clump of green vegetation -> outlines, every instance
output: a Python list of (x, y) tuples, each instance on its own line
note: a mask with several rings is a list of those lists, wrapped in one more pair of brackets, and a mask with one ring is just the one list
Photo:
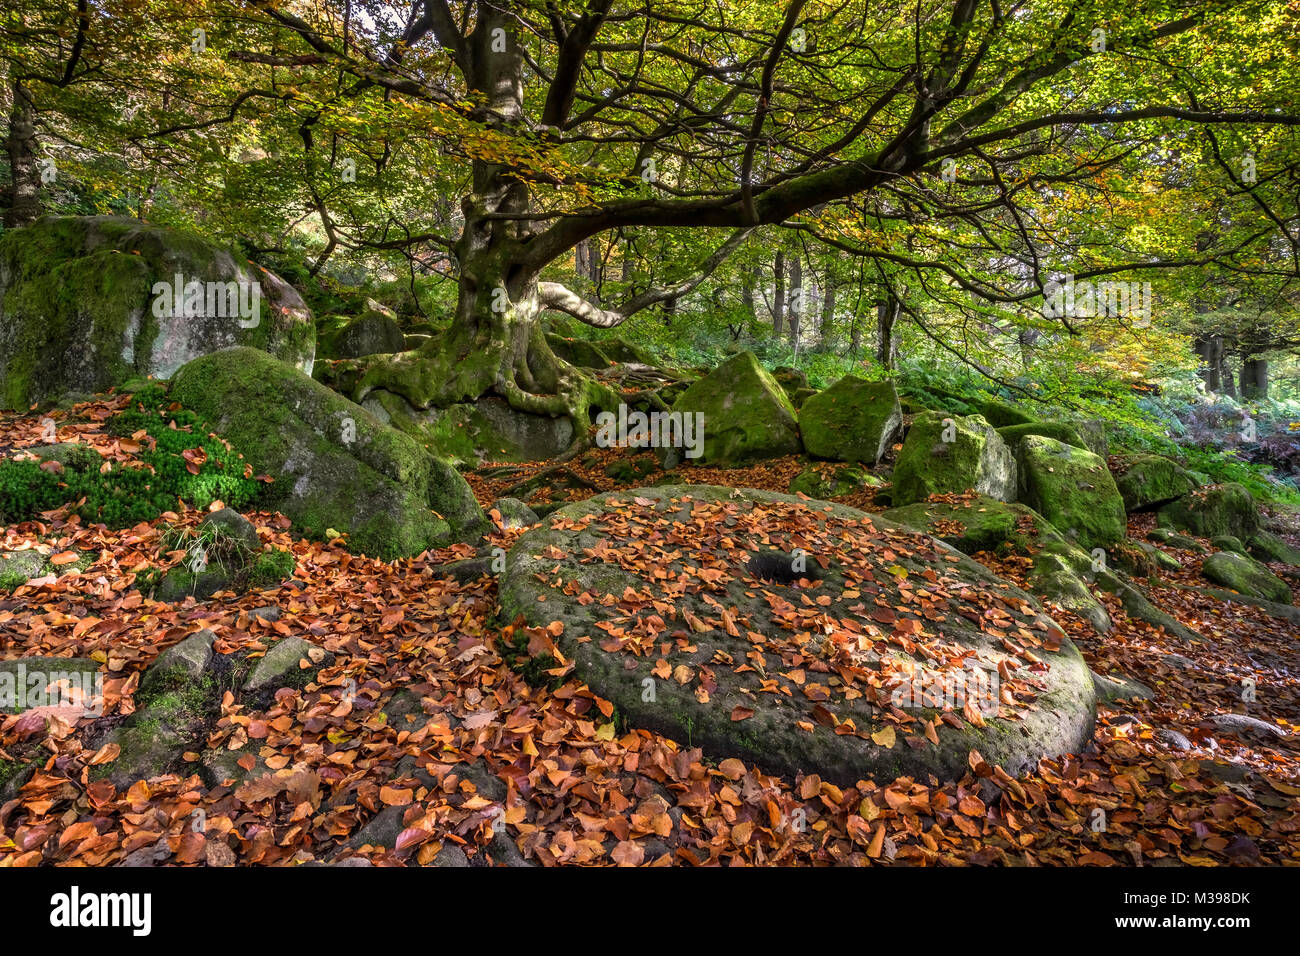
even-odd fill
[(260, 550), (222, 523), (206, 521), (191, 529), (169, 526), (163, 528), (159, 549), (163, 554), (181, 551), (187, 555), (183, 563), (165, 572), (152, 567), (136, 576), (136, 587), (144, 594), (152, 594), (160, 600), (174, 600), (176, 595), (199, 592), (201, 584), (218, 589), (231, 589), (240, 592), (253, 588), (270, 588), (292, 576), (297, 564), (292, 553), (284, 549)]
[(26, 575), (15, 572), (0, 572), (0, 591), (10, 591), (24, 584), (28, 579)]
[(212, 435), (199, 417), (169, 401), (164, 387), (152, 382), (133, 394), (129, 405), (107, 423), (111, 433), (124, 437), (140, 435), (139, 465), (124, 466), (112, 462), (107, 470), (94, 467), (69, 467), (58, 473), (43, 469), (37, 461), (0, 460), (0, 517), (7, 523), (25, 522), (39, 513), (73, 502), (82, 520), (122, 529), (176, 508), (179, 500), (201, 510), (219, 499), (235, 509), (252, 501), (260, 489), (243, 459), (223, 441)]
[(249, 571), (249, 584), (256, 588), (271, 587), (292, 576), (296, 563), (291, 552), (281, 549), (261, 553), (253, 563)]

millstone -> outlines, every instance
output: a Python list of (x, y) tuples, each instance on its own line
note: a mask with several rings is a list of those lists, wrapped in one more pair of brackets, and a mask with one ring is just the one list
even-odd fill
[(502, 607), (509, 619), (524, 627), (530, 653), (554, 663), (613, 704), (631, 727), (655, 731), (719, 760), (737, 756), (778, 774), (814, 773), (846, 785), (871, 776), (959, 778), (968, 771), (970, 750), (1015, 775), (1045, 756), (1079, 751), (1091, 737), (1096, 710), (1092, 677), (1077, 649), (1031, 597), (936, 539), (852, 508), (775, 493), (693, 485), (610, 492), (558, 510), (515, 542), (500, 584)]

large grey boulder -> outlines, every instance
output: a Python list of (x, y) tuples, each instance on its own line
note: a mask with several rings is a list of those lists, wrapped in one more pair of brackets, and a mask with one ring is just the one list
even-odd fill
[(811, 454), (823, 458), (876, 464), (889, 448), (902, 427), (902, 413), (898, 397), (892, 382), (872, 382), (852, 376), (846, 376), (827, 388), (807, 398), (800, 407), (798, 418), (800, 431), (805, 449)]
[(745, 351), (733, 357), (693, 384), (678, 397), (671, 410), (676, 413), (702, 415), (703, 429), (702, 454), (697, 458), (687, 458), (691, 463), (730, 466), (797, 453), (801, 450), (795, 411), (783, 389), (751, 352)]
[(1014, 501), (1016, 496), (1016, 462), (1011, 450), (990, 424), (981, 415), (961, 416), (927, 411), (917, 416), (907, 434), (894, 471), (894, 506), (901, 506), (923, 501), (931, 494), (952, 494), (972, 490), (1000, 501)]
[[(524, 618), (532, 667), (572, 662), (572, 676), (614, 705), (630, 727), (654, 730), (719, 759), (738, 757), (778, 773), (815, 773), (839, 783), (904, 775), (956, 779), (968, 772), (971, 749), (1014, 774), (1047, 755), (1078, 751), (1091, 738), (1095, 703), (1092, 676), (1077, 649), (1031, 597), (935, 539), (851, 508), (769, 492), (682, 484), (607, 493), (561, 509), (517, 540), (499, 585), (503, 619)], [(925, 721), (947, 714), (936, 726), (938, 741), (903, 739), (923, 732), (921, 723), (898, 724), (888, 716), (896, 706)], [(672, 527), (676, 543), (648, 566), (641, 545), (661, 538)], [(938, 664), (916, 646), (941, 640), (954, 667)], [(1043, 663), (1014, 669), (1005, 638)], [(1000, 663), (1014, 678), (992, 688)], [(1034, 697), (1031, 709), (1007, 703)]]
[(309, 309), (291, 285), (221, 246), (186, 233), (124, 217), (46, 217), (27, 227), (7, 232), (0, 241), (0, 407), (21, 408), (66, 391), (95, 393), (145, 375), (165, 379), (191, 359), (233, 345), (258, 347), (309, 373), (314, 359), (315, 331)]
[(341, 532), (352, 550), (389, 560), (479, 536), (488, 525), (466, 481), (447, 462), (432, 455), (410, 437), (380, 423), (372, 414), (296, 369), (256, 349), (239, 348), (220, 351), (188, 363), (174, 378), (170, 396), (201, 416), (260, 472), (275, 478), (264, 494), (264, 504), (286, 513), (305, 534), (320, 539)]

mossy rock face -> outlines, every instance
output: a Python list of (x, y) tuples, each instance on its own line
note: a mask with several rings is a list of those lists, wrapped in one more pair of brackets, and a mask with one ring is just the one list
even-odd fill
[[(301, 638), (289, 637), (278, 641), (268, 649), (265, 655), (256, 661), (246, 677), (241, 689), (248, 694), (290, 686), (304, 686), (322, 666), (326, 666), (333, 661), (334, 655)], [(308, 663), (308, 667), (302, 667), (304, 660)]]
[[(519, 659), (540, 672), (555, 665), (557, 654), (572, 665), (572, 676), (615, 705), (629, 727), (659, 732), (719, 760), (734, 756), (782, 774), (814, 773), (839, 784), (907, 775), (955, 780), (967, 773), (971, 748), (1014, 775), (1048, 754), (1077, 751), (1092, 736), (1095, 708), (1091, 677), (1077, 649), (1027, 595), (935, 539), (854, 509), (772, 493), (708, 486), (669, 486), (603, 494), (560, 510), (514, 543), (499, 588), (505, 618), (521, 615), (532, 630), (520, 633)], [(1031, 645), (1048, 669), (1014, 671), (1036, 687), (1001, 687), (1014, 697), (1037, 695), (1033, 709), (982, 711), (980, 720), (918, 688), (941, 676), (903, 671), (928, 662), (914, 644), (940, 640), (963, 656), (963, 667), (986, 674), (1008, 652), (1000, 636), (1009, 633)], [(938, 722), (938, 745), (904, 740), (904, 729), (886, 716), (890, 705), (911, 709), (924, 721), (948, 710), (960, 729)], [(673, 524), (684, 542), (648, 570), (637, 547)], [(752, 659), (757, 639), (767, 668), (740, 665)], [(979, 623), (1004, 614), (1010, 632)], [(765, 681), (789, 687), (789, 694), (764, 692)], [(790, 667), (804, 668), (804, 682), (786, 675)], [(601, 603), (606, 594), (625, 595), (623, 602)], [(859, 674), (850, 683), (826, 677)]]
[(1211, 539), (1211, 545), (1216, 549), (1222, 551), (1228, 551), (1246, 556), (1247, 552), (1245, 545), (1239, 539), (1232, 535), (1218, 535)]
[(514, 409), (503, 399), (486, 395), (473, 402), (457, 403), (445, 408), (417, 409), (401, 396), (385, 390), (374, 390), (361, 403), (381, 421), (412, 437), (431, 453), (456, 465), (477, 465), (485, 461), (514, 462), (544, 461), (556, 457), (569, 447), (573, 438), (572, 422), (567, 418), (536, 415)]
[(932, 494), (958, 494), (970, 490), (1003, 501), (1014, 500), (1016, 488), (1016, 463), (1010, 449), (982, 416), (953, 416), (935, 412), (927, 412), (917, 416), (908, 432), (895, 467), (893, 505), (900, 506), (922, 501)]
[(882, 484), (881, 479), (859, 467), (854, 465), (829, 468), (824, 466), (807, 468), (791, 481), (788, 489), (790, 494), (802, 494), (815, 499), (831, 498), (851, 494), (865, 487), (874, 487)]
[(1095, 454), (1104, 459), (1109, 456), (1109, 447), (1108, 424), (1104, 419), (1077, 419), (1069, 422), (1085, 443), (1086, 447)]
[(359, 358), (367, 355), (400, 352), (406, 349), (404, 332), (394, 318), (377, 310), (369, 310), (362, 315), (344, 324), (329, 335), (321, 338), (318, 353), (321, 358), (338, 359)]
[(617, 363), (602, 350), (603, 343), (598, 344), (582, 339), (568, 338), (552, 333), (547, 333), (546, 340), (554, 354), (575, 367), (602, 370)]
[(997, 399), (987, 401), (979, 405), (979, 410), (988, 423), (998, 429), (1036, 423), (1033, 417), (1015, 406)]
[(1244, 541), (1250, 540), (1260, 531), (1260, 521), (1257, 506), (1249, 491), (1242, 485), (1235, 483), (1224, 483), (1189, 493), (1161, 507), (1156, 514), (1162, 524), (1202, 537), (1230, 534)]
[(1195, 539), (1179, 533), (1170, 528), (1158, 527), (1148, 532), (1147, 540), (1160, 543), (1168, 546), (1203, 554), (1207, 549)]
[(1010, 447), (1014, 447), (1020, 439), (1028, 435), (1048, 437), (1087, 451), (1091, 450), (1083, 438), (1072, 425), (1058, 422), (1031, 422), (997, 428), (998, 434)]
[(798, 388), (789, 394), (792, 406), (797, 409), (801, 408), (804, 403), (810, 398), (818, 394), (818, 390), (811, 388)]
[(1075, 614), (1089, 623), (1098, 634), (1106, 634), (1112, 630), (1112, 622), (1104, 604), (1094, 595), (1088, 584), (1088, 556), (1068, 543), (1060, 542), (1035, 555), (1027, 584), (1033, 593), (1051, 603)]
[(1274, 575), (1263, 565), (1249, 557), (1228, 551), (1221, 551), (1207, 557), (1202, 565), (1202, 574), (1211, 581), (1247, 596), (1285, 604), (1292, 604), (1292, 592), (1286, 582)]
[[(316, 335), (310, 312), (297, 292), (282, 280), (214, 244), (188, 234), (123, 217), (46, 217), (27, 227), (7, 232), (0, 241), (0, 407), (21, 408), (67, 391), (101, 392), (137, 377), (168, 378), (188, 360), (228, 346), (245, 345), (263, 349), (311, 373)], [(256, 312), (251, 291), (245, 292), (248, 317), (239, 311), (239, 286), (259, 289)], [(180, 309), (170, 289), (179, 273), (182, 283)]]
[(750, 351), (735, 356), (689, 387), (672, 406), (674, 412), (703, 414), (703, 454), (695, 463), (729, 465), (799, 453), (801, 447), (794, 409), (782, 388)]
[(46, 556), (32, 549), (24, 551), (0, 551), (0, 590), (10, 590), (23, 584), (30, 580), (41, 576), (46, 566)]
[(1294, 548), (1278, 536), (1266, 531), (1259, 531), (1249, 540), (1248, 549), (1250, 554), (1260, 561), (1269, 562), (1280, 562), (1295, 567), (1300, 567), (1300, 550)]
[(981, 494), (953, 502), (919, 502), (891, 509), (883, 513), (883, 517), (935, 537), (969, 556), (982, 551), (993, 553), (1027, 555), (1050, 543), (1064, 540), (1060, 533), (1041, 515), (1023, 504), (1002, 502)]
[(876, 464), (890, 447), (902, 425), (902, 412), (893, 382), (872, 382), (852, 376), (846, 376), (824, 390), (805, 399), (800, 408), (798, 419), (804, 447), (810, 454), (824, 458)]
[(1104, 460), (1088, 451), (1047, 437), (1031, 435), (1021, 439), (1016, 446), (1016, 456), (1019, 468), (1021, 500), (1041, 514), (1066, 537), (1086, 549), (1114, 547), (1126, 537), (1126, 517), (1122, 499)]
[(659, 364), (657, 358), (648, 350), (618, 338), (601, 339), (598, 345), (599, 351), (614, 363), (633, 363), (642, 364), (654, 367)]
[(1130, 513), (1150, 510), (1173, 501), (1191, 491), (1195, 486), (1189, 474), (1177, 463), (1165, 457), (1153, 455), (1143, 455), (1127, 461), (1124, 472), (1115, 479), (1126, 509)]
[(307, 536), (324, 540), (328, 528), (345, 533), (351, 550), (385, 559), (419, 554), (427, 549), (480, 535), (487, 523), (465, 480), (446, 462), (428, 453), (410, 437), (380, 423), (373, 415), (297, 370), (256, 349), (236, 348), (221, 351), (186, 364), (173, 381), (171, 396), (209, 421), (257, 470), (275, 478), (264, 494), (264, 504), (284, 512)]
[(212, 663), (215, 634), (207, 629), (203, 629), (162, 652), (147, 669), (140, 682), (139, 696), (145, 700), (159, 696), (169, 690), (199, 679)]
[(167, 603), (179, 603), (190, 597), (198, 601), (207, 601), (217, 593), (236, 590), (234, 575), (224, 567), (212, 565), (199, 569), (185, 562), (168, 570), (162, 577), (152, 595), (154, 600)]

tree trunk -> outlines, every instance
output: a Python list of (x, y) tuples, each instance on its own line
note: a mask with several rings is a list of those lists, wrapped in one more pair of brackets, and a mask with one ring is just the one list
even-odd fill
[(836, 288), (834, 280), (828, 270), (823, 293), (821, 315), (819, 327), (819, 334), (823, 342), (828, 344), (832, 342), (834, 335), (834, 316), (836, 304)]
[(742, 274), (742, 287), (741, 291), (742, 305), (747, 315), (751, 320), (755, 315), (755, 300), (754, 275), (752, 270), (747, 265)]
[(29, 93), (20, 82), (14, 82), (11, 89), (13, 100), (11, 108), (7, 145), (11, 172), (11, 184), (9, 188), (9, 206), (4, 219), (6, 228), (16, 228), (33, 222), (41, 215), (40, 176), (36, 156), (35, 108)]
[(1242, 361), (1240, 382), (1241, 386), (1241, 395), (1242, 399), (1263, 400), (1268, 399), (1268, 360), (1261, 358), (1251, 358)]
[[(450, 328), (412, 352), (380, 357), (365, 369), (353, 390), (357, 402), (377, 388), (401, 395), (417, 408), (442, 407), (496, 393), (519, 411), (572, 419), (575, 439), (565, 458), (587, 445), (591, 404), (598, 399), (606, 405), (612, 392), (557, 358), (547, 345), (541, 324), (537, 271), (524, 266), (530, 204), (529, 188), (505, 167), (477, 158), (472, 165), (472, 192), (461, 201), (465, 224), (453, 250), (459, 265), (457, 305)], [(480, 22), (467, 39), (474, 88), (485, 100), (475, 119), (491, 127), (508, 130), (522, 124), (523, 60), (512, 3), (478, 5)]]
[(876, 359), (882, 367), (892, 370), (896, 367), (897, 357), (897, 346), (895, 326), (901, 305), (894, 296), (890, 295), (877, 303), (877, 346)]
[[(1208, 393), (1216, 394), (1224, 391), (1223, 371), (1225, 366), (1222, 336), (1213, 335), (1202, 338), (1196, 344), (1196, 349), (1202, 365), (1200, 372)], [(1232, 393), (1231, 374), (1227, 388), (1228, 394)]]
[(783, 251), (778, 251), (775, 256), (774, 263), (775, 282), (774, 289), (774, 302), (772, 310), (774, 335), (779, 338), (783, 334), (784, 324), (785, 298), (785, 261)]
[(790, 305), (789, 309), (790, 339), (793, 349), (798, 350), (804, 306), (805, 295), (803, 285), (802, 258), (796, 255), (791, 261), (789, 274), (790, 278)]

